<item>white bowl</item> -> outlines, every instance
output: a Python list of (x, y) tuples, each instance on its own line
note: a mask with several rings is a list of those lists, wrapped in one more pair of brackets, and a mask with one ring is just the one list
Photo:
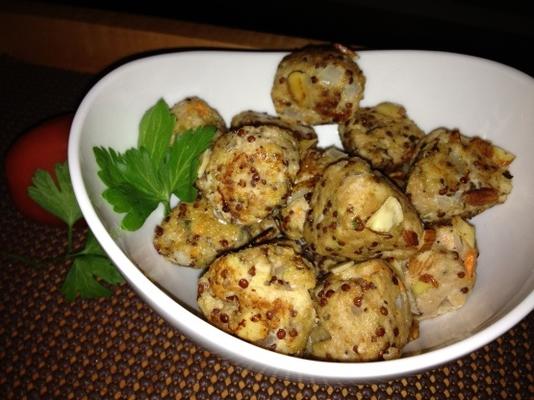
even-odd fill
[[(186, 96), (196, 95), (206, 99), (229, 122), (232, 115), (247, 108), (274, 113), (270, 90), (276, 67), (285, 53), (266, 52), (193, 51), (154, 56), (133, 61), (110, 72), (93, 87), (81, 103), (72, 126), (69, 147), (69, 163), (74, 189), (85, 219), (101, 244), (126, 279), (142, 298), (170, 323), (199, 344), (246, 367), (278, 376), (330, 382), (365, 382), (390, 379), (430, 368), (462, 356), (493, 340), (516, 324), (534, 308), (534, 208), (534, 79), (509, 67), (482, 59), (450, 53), (415, 51), (361, 51), (359, 63), (367, 78), (364, 105), (372, 105), (385, 99), (405, 105), (410, 116), (427, 132), (439, 126), (456, 127), (466, 134), (483, 136), (517, 155), (512, 167), (514, 190), (506, 203), (489, 210), (474, 219), (480, 251), (477, 283), (466, 306), (458, 311), (421, 324), (421, 338), (409, 344), (402, 359), (368, 363), (341, 363), (317, 361), (278, 354), (248, 343), (224, 332), (206, 322), (196, 310), (196, 280), (200, 271), (172, 265), (158, 256), (151, 242), (153, 229), (163, 216), (162, 205), (153, 213), (141, 230), (131, 233), (119, 230), (120, 218), (101, 197), (104, 187), (97, 175), (97, 167), (92, 150), (94, 146), (109, 146), (121, 151), (136, 145), (139, 121), (143, 113), (162, 96), (170, 105)], [(336, 126), (318, 127), (321, 145), (339, 144)]]

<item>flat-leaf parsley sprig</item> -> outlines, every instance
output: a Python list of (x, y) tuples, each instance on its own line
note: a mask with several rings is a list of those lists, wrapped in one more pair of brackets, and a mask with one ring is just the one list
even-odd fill
[(88, 234), (84, 248), (77, 252), (72, 252), (72, 234), (75, 223), (83, 217), (74, 194), (69, 174), (67, 163), (55, 165), (55, 172), (57, 184), (47, 171), (39, 170), (34, 174), (31, 185), (28, 189), (29, 196), (45, 209), (59, 218), (67, 224), (68, 239), (67, 252), (61, 256), (34, 262), (23, 257), (9, 255), (12, 258), (30, 265), (46, 265), (53, 261), (67, 260), (74, 259), (71, 267), (61, 288), (63, 295), (70, 301), (74, 300), (78, 295), (82, 298), (94, 298), (112, 295), (111, 290), (99, 283), (104, 280), (107, 284), (114, 285), (124, 282), (122, 277), (100, 246), (91, 232)]
[(133, 231), (139, 229), (160, 203), (164, 205), (166, 214), (170, 213), (170, 200), (172, 193), (182, 201), (191, 202), (195, 200), (197, 193), (193, 185), (196, 179), (200, 156), (210, 145), (215, 135), (216, 128), (212, 126), (204, 126), (181, 133), (172, 141), (175, 118), (164, 100), (161, 99), (145, 113), (140, 123), (139, 130), (138, 146), (121, 154), (110, 148), (94, 147), (94, 152), (99, 169), (98, 175), (107, 187), (102, 195), (112, 206), (115, 212), (125, 214), (121, 224), (122, 229)]

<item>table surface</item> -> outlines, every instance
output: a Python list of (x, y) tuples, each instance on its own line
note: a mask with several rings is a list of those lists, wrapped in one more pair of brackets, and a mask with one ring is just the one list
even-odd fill
[[(532, 313), (506, 334), (475, 352), (439, 368), (409, 377), (377, 384), (353, 385), (326, 385), (286, 380), (247, 370), (199, 347), (163, 320), (125, 284), (116, 289), (112, 297), (93, 300), (78, 300), (68, 303), (58, 291), (69, 267), (67, 262), (36, 269), (0, 256), (2, 271), (0, 279), (0, 399), (49, 398), (82, 399), (87, 398), (266, 399), (474, 399), (525, 399), (534, 397), (533, 361), (531, 347), (534, 317)], [(39, 121), (61, 113), (75, 110), (83, 95), (95, 80), (96, 75), (36, 65), (48, 63), (39, 59), (29, 59), (3, 45), (0, 41), (0, 110), (0, 145), (3, 156), (13, 139)], [(38, 258), (59, 255), (66, 246), (66, 233), (64, 229), (39, 225), (21, 216), (11, 204), (2, 173), (0, 189), (0, 247), (2, 251)], [(88, 70), (95, 72), (115, 58), (139, 50), (137, 43), (118, 56), (116, 50), (109, 52)], [(74, 240), (79, 247), (88, 231), (84, 227), (77, 227)], [(84, 70), (67, 63), (70, 69)], [(299, 39), (295, 39), (294, 46), (301, 44)]]

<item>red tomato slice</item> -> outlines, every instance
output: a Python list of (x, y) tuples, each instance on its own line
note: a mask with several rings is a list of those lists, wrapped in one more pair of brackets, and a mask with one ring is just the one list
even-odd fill
[(17, 139), (8, 152), (5, 162), (5, 171), (10, 195), (17, 209), (24, 215), (34, 220), (48, 224), (63, 225), (64, 223), (56, 217), (45, 210), (29, 197), (27, 190), (31, 183), (34, 173), (39, 169), (47, 170), (55, 177), (54, 164), (66, 162), (67, 158), (67, 151), (70, 128), (73, 118), (73, 114), (67, 114), (46, 121), (34, 127)]

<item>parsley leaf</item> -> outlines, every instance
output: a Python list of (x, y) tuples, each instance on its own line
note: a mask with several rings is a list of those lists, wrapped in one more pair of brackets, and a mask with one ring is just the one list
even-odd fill
[(171, 113), (165, 101), (161, 98), (157, 103), (146, 112), (142, 118), (139, 129), (138, 148), (144, 147), (148, 152), (150, 156), (156, 165), (160, 163), (170, 142), (175, 122), (175, 116)]
[(193, 186), (197, 176), (199, 157), (210, 145), (215, 134), (216, 128), (212, 126), (207, 126), (194, 130), (190, 130), (183, 133), (178, 136), (168, 152), (160, 171), (160, 177), (165, 189), (169, 194), (173, 193), (183, 201), (188, 202), (193, 202), (196, 197), (196, 190)]
[(113, 150), (95, 147), (94, 151), (97, 162), (100, 168), (98, 174), (102, 180), (108, 187), (101, 195), (113, 206), (114, 211), (120, 213), (126, 213), (121, 225), (123, 229), (134, 231), (140, 228), (146, 219), (159, 203), (168, 199), (162, 194), (158, 195), (159, 189), (152, 187), (152, 182), (158, 178), (152, 175), (154, 168), (146, 150), (142, 149), (130, 149), (123, 155), (119, 154)]
[(104, 190), (102, 195), (113, 207), (113, 211), (126, 214), (121, 223), (122, 228), (128, 230), (133, 231), (139, 229), (143, 224), (146, 219), (156, 208), (160, 201), (151, 197), (140, 191), (132, 185), (127, 183), (123, 183)]
[(210, 145), (217, 129), (212, 126), (206, 126), (187, 131), (177, 136), (176, 140), (170, 145), (174, 118), (164, 100), (160, 100), (144, 114), (140, 126), (138, 148), (132, 148), (121, 154), (110, 148), (97, 147), (93, 149), (99, 169), (98, 175), (108, 188), (101, 194), (112, 206), (115, 212), (126, 214), (121, 223), (121, 228), (132, 231), (139, 229), (160, 202), (164, 204), (167, 213), (170, 212), (170, 198), (173, 193), (183, 201), (192, 202), (196, 197), (196, 190), (193, 185), (196, 179), (200, 156)]
[(76, 221), (80, 219), (82, 215), (75, 197), (70, 179), (67, 163), (61, 164), (56, 164), (55, 169), (55, 173), (57, 181), (57, 186), (48, 171), (39, 170), (35, 173), (32, 179), (32, 185), (28, 189), (28, 195), (42, 207), (62, 220), (71, 228)]
[(73, 263), (61, 288), (62, 292), (68, 301), (74, 300), (78, 295), (82, 298), (92, 298), (109, 296), (112, 294), (111, 290), (101, 285), (97, 279), (98, 278), (112, 285), (118, 284), (124, 282), (124, 280), (113, 264), (109, 260), (91, 232), (88, 235), (84, 249), (77, 254)]
[(114, 150), (110, 148), (108, 151), (102, 148), (94, 147), (93, 149), (96, 159), (97, 163), (101, 168), (98, 174), (101, 179), (106, 185), (110, 187), (119, 184), (122, 180), (122, 172), (118, 169), (118, 165), (123, 162), (123, 157), (118, 153)]

